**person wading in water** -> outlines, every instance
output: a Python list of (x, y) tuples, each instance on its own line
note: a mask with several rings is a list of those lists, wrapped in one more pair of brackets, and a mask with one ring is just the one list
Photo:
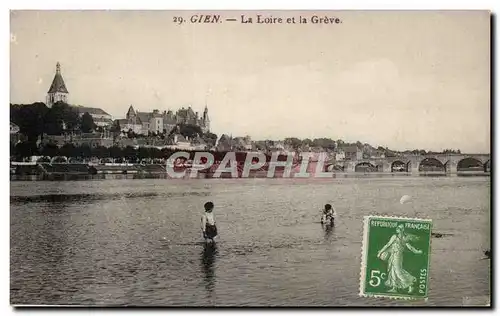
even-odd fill
[(334, 222), (336, 214), (336, 212), (334, 208), (333, 208), (331, 204), (326, 204), (323, 210), (321, 218), (321, 224), (325, 224), (329, 225), (334, 226)]
[(214, 206), (213, 202), (208, 202), (204, 204), (205, 212), (202, 217), (201, 220), (201, 226), (204, 238), (207, 243), (209, 242), (214, 243), (214, 238), (218, 235), (213, 212)]

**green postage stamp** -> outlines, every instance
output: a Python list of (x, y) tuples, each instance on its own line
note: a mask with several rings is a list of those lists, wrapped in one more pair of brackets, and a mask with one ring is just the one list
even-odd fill
[(423, 219), (381, 216), (366, 216), (364, 220), (361, 273), (360, 282), (360, 295), (372, 297), (386, 297), (400, 299), (427, 299), (428, 291), (430, 251), (432, 220), (428, 219)]

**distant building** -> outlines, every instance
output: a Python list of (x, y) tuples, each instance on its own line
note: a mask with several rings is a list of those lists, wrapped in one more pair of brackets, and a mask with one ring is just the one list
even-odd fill
[(197, 146), (192, 145), (191, 141), (190, 141), (183, 136), (179, 134), (174, 134), (171, 140), (169, 145), (166, 146), (167, 148), (181, 150), (194, 150), (198, 149)]
[(59, 61), (56, 65), (56, 73), (53, 80), (48, 92), (47, 96), (46, 105), (50, 108), (54, 104), (59, 101), (67, 103), (68, 101), (68, 97), (69, 93), (66, 87), (62, 75)]
[(370, 158), (385, 158), (385, 151), (380, 150), (376, 150), (371, 156)]
[[(68, 97), (69, 93), (68, 91), (61, 73), (61, 66), (59, 62), (56, 65), (56, 73), (50, 87), (47, 95), (46, 102), (47, 107), (51, 108), (55, 103), (59, 102), (63, 102), (68, 104)], [(80, 117), (84, 115), (87, 111), (91, 115), (95, 124), (100, 127), (105, 127), (109, 126), (113, 123), (112, 116), (107, 113), (103, 110), (99, 108), (81, 106), (73, 105), (69, 105), (77, 111)]]
[(354, 145), (355, 146), (348, 146), (342, 147), (343, 152), (344, 150), (345, 160), (362, 160), (363, 158), (363, 152), (358, 147)]
[(338, 161), (342, 161), (346, 159), (345, 152), (341, 149), (337, 149), (335, 153), (335, 160)]
[(89, 113), (92, 117), (95, 124), (99, 127), (108, 127), (112, 125), (113, 124), (113, 120), (112, 116), (103, 110), (99, 108), (90, 107), (82, 106), (77, 105), (79, 106), (72, 105), (71, 107), (78, 112), (79, 116), (82, 117), (85, 113)]
[(86, 145), (93, 148), (101, 146), (105, 147), (109, 147), (113, 146), (113, 140), (110, 136), (105, 133), (83, 133), (75, 135), (71, 134), (59, 135), (43, 135), (43, 141), (41, 141), (41, 145), (52, 144), (61, 147), (65, 145), (70, 143), (76, 146)]
[(231, 151), (232, 149), (232, 143), (233, 141), (232, 136), (229, 136), (225, 134), (223, 134), (219, 139), (216, 144), (216, 150), (225, 152), (226, 151)]
[(161, 133), (165, 131), (168, 135), (178, 124), (187, 124), (199, 126), (203, 133), (209, 132), (210, 128), (210, 120), (208, 114), (208, 109), (206, 106), (202, 116), (192, 110), (191, 105), (187, 109), (182, 108), (174, 114), (171, 110), (161, 113), (156, 109), (151, 112), (140, 112), (135, 110), (131, 104), (127, 112), (126, 117), (127, 118), (119, 120), (122, 131), (127, 131), (130, 129), (136, 133), (146, 135), (150, 132)]
[(244, 151), (249, 151), (253, 149), (252, 141), (251, 140), (250, 136), (246, 136), (244, 137), (234, 137), (232, 140), (232, 148), (233, 150)]

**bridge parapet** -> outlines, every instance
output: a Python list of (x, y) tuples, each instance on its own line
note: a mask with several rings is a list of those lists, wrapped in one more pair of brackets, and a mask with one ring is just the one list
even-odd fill
[(456, 173), (458, 164), (463, 160), (468, 158), (475, 159), (483, 165), (490, 164), (491, 156), (490, 154), (433, 154), (431, 155), (408, 155), (392, 157), (378, 158), (372, 158), (339, 162), (333, 163), (334, 164), (341, 164), (345, 167), (343, 171), (350, 172), (355, 172), (357, 166), (363, 165), (372, 166), (379, 172), (392, 172), (395, 163), (399, 162), (405, 165), (406, 172), (418, 173), (420, 165), (426, 159), (439, 161), (444, 166), (447, 173)]

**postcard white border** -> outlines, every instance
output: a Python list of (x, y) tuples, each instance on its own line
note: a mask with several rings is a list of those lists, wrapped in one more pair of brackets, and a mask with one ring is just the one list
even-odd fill
[[(292, 9), (331, 10), (335, 9), (354, 10), (415, 10), (443, 10), (458, 9), (462, 10), (481, 9), (491, 10), (498, 14), (500, 10), (500, 2), (496, 0), (480, 0), (472, 1), (458, 0), (452, 1), (440, 0), (394, 1), (376, 2), (368, 0), (340, 0), (327, 2), (318, 0), (298, 1), (294, 0), (282, 1), (258, 0), (237, 2), (226, 0), (212, 1), (209, 6), (206, 1), (198, 0), (170, 1), (168, 7), (162, 1), (154, 0), (130, 1), (90, 0), (73, 3), (62, 0), (48, 0), (44, 1), (28, 0), (6, 0), (1, 3), (7, 7), (2, 11), (3, 17), (1, 25), (2, 32), (5, 36), (1, 44), (3, 48), (0, 53), (4, 62), (3, 66), (2, 95), (4, 99), (4, 104), (9, 104), (10, 85), (9, 56), (10, 44), (6, 39), (10, 29), (10, 21), (9, 10), (14, 9), (105, 9), (197, 9), (209, 9), (213, 10), (234, 9), (242, 10), (251, 9)], [(10, 199), (8, 194), (2, 194), (2, 201), (5, 206), (1, 215), (1, 222), (9, 228), (2, 229), (2, 247), (3, 251), (1, 281), (2, 315), (6, 314), (11, 315), (15, 312), (10, 305), (10, 270), (10, 218), (9, 214), (10, 206)], [(2, 168), (0, 172), (4, 174), (2, 188), (4, 192), (9, 192), (10, 185), (7, 181), (7, 168)], [(7, 118), (10, 117), (8, 108), (5, 106), (0, 109), (5, 112), (1, 116), (5, 121), (4, 126), (8, 126)], [(190, 314), (195, 312), (178, 311), (170, 310), (170, 315)], [(355, 311), (338, 311), (334, 312), (339, 315), (346, 315), (354, 313), (366, 313)], [(437, 314), (437, 311), (419, 310), (414, 314)], [(51, 315), (54, 311), (46, 310), (39, 310), (38, 315)], [(122, 315), (122, 310), (108, 310), (107, 313), (114, 315)], [(131, 315), (142, 315), (146, 311), (131, 311)], [(9, 158), (4, 154), (2, 166), (6, 166)], [(302, 314), (304, 310), (289, 310), (288, 312)], [(257, 316), (264, 311), (246, 311)], [(499, 227), (500, 217), (496, 215), (495, 224)], [(491, 193), (498, 196), (499, 187), (495, 186), (495, 191)], [(498, 80), (495, 87), (491, 87), (494, 92), (498, 91)], [(494, 164), (498, 162), (496, 152), (494, 156)], [(70, 311), (62, 311), (62, 315), (70, 314)], [(494, 120), (498, 122), (498, 109)], [(206, 310), (199, 310), (203, 313), (211, 312)], [(321, 313), (330, 313), (326, 311), (314, 311)], [(0, 136), (7, 138), (6, 132)], [(491, 212), (495, 211), (492, 204)], [(230, 315), (238, 312), (229, 312)], [(496, 128), (492, 123), (491, 128)], [(497, 252), (498, 246), (493, 251)], [(93, 312), (99, 313), (100, 309)], [(497, 295), (499, 291), (495, 291)]]

